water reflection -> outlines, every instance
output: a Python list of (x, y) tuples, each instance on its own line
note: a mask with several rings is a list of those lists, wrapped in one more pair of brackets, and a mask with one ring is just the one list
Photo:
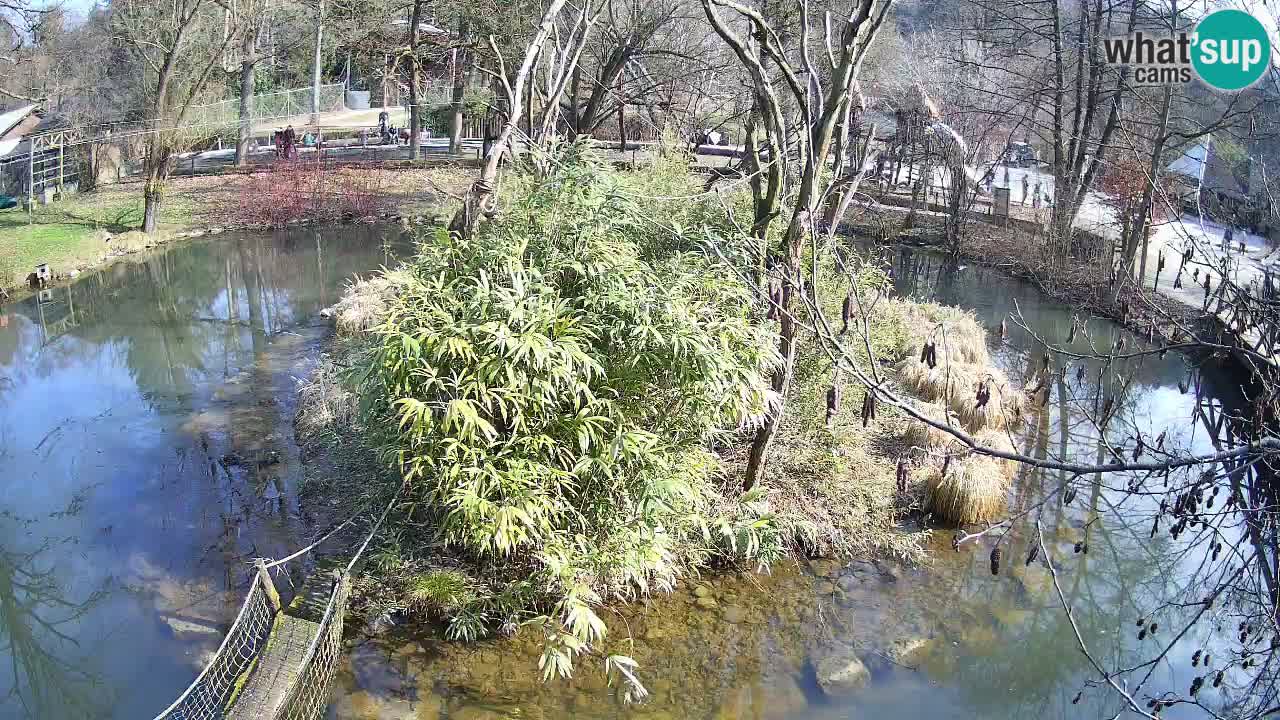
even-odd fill
[[(0, 684), (0, 696), (9, 704), (21, 709), (26, 717), (98, 717), (103, 695), (94, 657), (96, 648), (83, 646), (78, 640), (81, 621), (107, 598), (111, 590), (108, 582), (75, 598), (57, 573), (49, 559), (58, 546), (74, 542), (74, 538), (32, 540), (46, 518), (22, 518), (10, 515), (0, 520), (0, 627), (0, 648), (8, 657), (10, 666), (4, 676), (8, 685)], [(80, 513), (84, 505), (73, 503), (61, 516)], [(33, 548), (19, 551), (16, 547)]]
[(307, 372), (325, 328), (316, 313), (335, 300), (347, 276), (389, 263), (404, 241), (374, 229), (347, 229), (207, 240), (143, 255), (84, 276), (72, 284), (0, 309), (0, 510), (0, 608), (0, 623), (8, 651), (0, 662), (0, 718), (151, 717), (190, 682), (234, 612), (252, 555), (280, 555), (298, 545), (319, 519), (298, 504), (299, 466), (292, 430), (295, 378)]
[[(772, 575), (719, 578), (708, 589), (715, 606), (699, 608), (689, 587), (647, 604), (619, 608), (609, 623), (613, 645), (603, 650), (636, 656), (654, 697), (642, 707), (624, 707), (606, 686), (599, 662), (584, 661), (573, 682), (544, 685), (538, 680), (536, 636), (466, 647), (408, 634), (360, 638), (330, 716), (336, 718), (462, 717), (705, 718), (977, 718), (1112, 717), (1123, 708), (1077, 648), (1076, 628), (1096, 657), (1112, 667), (1136, 667), (1120, 679), (1134, 684), (1150, 672), (1147, 691), (1185, 690), (1195, 672), (1189, 660), (1205, 629), (1199, 627), (1157, 664), (1142, 665), (1173, 639), (1180, 618), (1164, 601), (1202, 596), (1201, 549), (1150, 530), (1160, 496), (1127, 493), (1125, 476), (1071, 476), (1063, 471), (1023, 467), (1011, 491), (1010, 508), (1019, 515), (1004, 542), (1003, 569), (991, 575), (987, 543), (952, 552), (950, 531), (935, 532), (928, 568), (906, 568), (887, 563), (808, 562), (776, 568)], [(1020, 440), (1024, 451), (1042, 457), (1094, 462), (1111, 459), (1113, 447), (1130, 447), (1137, 431), (1149, 439), (1166, 428), (1165, 447), (1205, 452), (1214, 448), (1205, 413), (1235, 413), (1245, 405), (1230, 375), (1171, 353), (1107, 365), (1096, 359), (1074, 360), (1051, 380), (1046, 409), (1033, 414)], [(930, 253), (894, 249), (886, 255), (899, 294), (970, 308), (987, 328), (997, 328), (1010, 313), (1021, 311), (1028, 329), (1011, 324), (1005, 342), (992, 333), (991, 348), (997, 361), (1015, 382), (1028, 383), (1041, 368), (1043, 351), (1031, 333), (1063, 343), (1078, 323), (1071, 347), (1078, 352), (1140, 346), (1143, 339), (1045, 298), (1035, 287), (986, 269), (961, 267)], [(815, 665), (836, 648), (852, 646), (872, 673), (870, 686), (845, 698), (825, 697), (816, 684)], [(1025, 563), (1041, 527), (1071, 616), (1069, 620), (1044, 560)], [(1136, 639), (1137, 617), (1158, 618), (1166, 629), (1146, 641)], [(1175, 706), (1164, 717), (1196, 716), (1199, 710)], [(1206, 689), (1199, 699), (1210, 706), (1222, 697)], [(1199, 400), (1189, 385), (1194, 373), (1203, 388)], [(1067, 504), (1058, 493), (1068, 483), (1075, 490)]]

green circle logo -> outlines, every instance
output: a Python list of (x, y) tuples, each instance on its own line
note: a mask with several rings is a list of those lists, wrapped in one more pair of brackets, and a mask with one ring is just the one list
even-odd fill
[(1235, 91), (1247, 88), (1261, 78), (1271, 64), (1272, 47), (1263, 24), (1250, 14), (1240, 10), (1228, 9), (1211, 13), (1198, 24), (1193, 42), (1192, 63), (1199, 77), (1211, 87), (1222, 90)]

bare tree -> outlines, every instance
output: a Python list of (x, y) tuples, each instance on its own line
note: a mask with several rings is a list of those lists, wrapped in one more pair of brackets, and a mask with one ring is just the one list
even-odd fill
[(489, 72), (501, 86), (508, 111), (505, 116), (503, 125), (479, 176), (471, 186), (459, 209), (450, 222), (449, 231), (461, 236), (472, 236), (484, 216), (496, 212), (495, 202), (499, 177), (499, 166), (517, 130), (525, 109), (524, 102), (526, 85), (529, 81), (534, 65), (554, 27), (566, 0), (551, 0), (544, 11), (535, 32), (526, 45), (522, 60), (512, 77), (508, 78), (506, 64), (493, 35), (488, 38), (488, 43), (497, 61), (497, 70)]
[(154, 234), (157, 230), (165, 183), (170, 171), (170, 164), (189, 112), (220, 66), (227, 47), (239, 39), (240, 26), (226, 33), (220, 6), (210, 0), (178, 0), (171, 6), (160, 6), (145, 0), (123, 0), (114, 5), (113, 26), (119, 39), (146, 70), (148, 84), (147, 115), (150, 127), (146, 137), (143, 231)]
[[(744, 485), (748, 490), (763, 481), (768, 451), (778, 429), (793, 368), (798, 327), (791, 309), (797, 284), (791, 280), (802, 276), (801, 255), (807, 240), (815, 237), (818, 214), (833, 189), (826, 171), (837, 127), (861, 103), (855, 92), (860, 65), (888, 13), (891, 1), (858, 0), (834, 28), (830, 13), (823, 16), (822, 45), (817, 45), (818, 25), (808, 0), (800, 3), (801, 22), (798, 47), (784, 48), (781, 36), (759, 10), (730, 0), (702, 0), (703, 8), (717, 34), (730, 47), (751, 76), (755, 107), (764, 134), (766, 158), (756, 157), (754, 164), (765, 176), (765, 191), (756, 193), (753, 234), (763, 242), (768, 239), (768, 227), (781, 211), (781, 190), (785, 174), (798, 177), (795, 198), (778, 248), (769, 251), (772, 275), (771, 290), (780, 319), (779, 350), (784, 363), (771, 380), (777, 399), (751, 444)], [(816, 45), (826, 61), (820, 72), (813, 56)], [(734, 27), (746, 24), (746, 35)], [(797, 59), (803, 69), (797, 70), (792, 59)], [(787, 113), (787, 106), (796, 108), (796, 113)]]

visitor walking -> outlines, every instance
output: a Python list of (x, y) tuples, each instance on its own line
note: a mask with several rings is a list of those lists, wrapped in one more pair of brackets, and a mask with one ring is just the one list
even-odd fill
[(295, 131), (291, 125), (288, 125), (283, 134), (282, 140), (284, 151), (285, 159), (294, 159), (296, 156), (296, 149), (295, 147), (297, 139)]
[(1034, 184), (1033, 197), (1033, 207), (1039, 209), (1041, 202), (1041, 183), (1038, 179)]
[(1022, 203), (1024, 206), (1028, 204), (1029, 192), (1029, 180), (1026, 174), (1024, 174), (1021, 179), (1022, 191)]

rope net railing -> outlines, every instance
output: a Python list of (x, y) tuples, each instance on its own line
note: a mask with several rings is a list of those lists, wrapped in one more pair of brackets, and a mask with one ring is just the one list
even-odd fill
[(266, 644), (272, 628), (275, 613), (260, 575), (255, 574), (248, 592), (237, 616), (214, 657), (196, 679), (175, 702), (156, 716), (155, 720), (221, 720), (246, 674)]
[(345, 572), (339, 573), (335, 572), (334, 587), (316, 636), (309, 647), (302, 661), (296, 678), (276, 716), (276, 720), (316, 720), (328, 706), (330, 698), (330, 685), (340, 658), (344, 616), (350, 591), (350, 576)]
[[(260, 558), (249, 589), (239, 612), (216, 654), (196, 679), (176, 701), (157, 716), (154, 720), (223, 720), (250, 677), (255, 662), (268, 643), (280, 605), (280, 599), (270, 578), (270, 569), (307, 554), (354, 522), (369, 508), (365, 506), (309, 545), (282, 559), (270, 562)], [(316, 634), (300, 661), (295, 678), (273, 720), (316, 720), (329, 705), (330, 685), (340, 658), (344, 618), (351, 587), (351, 573), (403, 492), (403, 485), (391, 499), (343, 570), (334, 572), (333, 586)]]

